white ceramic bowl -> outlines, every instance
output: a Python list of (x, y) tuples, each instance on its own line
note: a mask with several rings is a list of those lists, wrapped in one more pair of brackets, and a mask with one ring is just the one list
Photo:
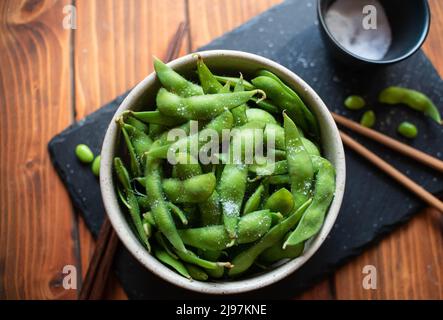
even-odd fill
[[(142, 246), (129, 226), (125, 214), (121, 209), (116, 195), (112, 172), (112, 166), (119, 130), (114, 120), (109, 124), (101, 152), (101, 159), (100, 182), (103, 200), (108, 216), (120, 239), (130, 252), (137, 258), (139, 262), (152, 272), (167, 281), (183, 288), (207, 294), (235, 294), (253, 290), (267, 286), (280, 280), (297, 270), (316, 252), (329, 233), (338, 215), (345, 187), (345, 160), (343, 147), (336, 124), (327, 108), (315, 91), (298, 76), (286, 68), (277, 63), (263, 57), (245, 52), (225, 50), (215, 50), (199, 52), (208, 66), (219, 73), (237, 73), (241, 71), (247, 80), (258, 70), (264, 68), (274, 73), (297, 92), (317, 117), (321, 129), (323, 154), (336, 167), (336, 192), (323, 226), (319, 233), (308, 243), (303, 254), (297, 258), (276, 266), (271, 270), (244, 278), (238, 280), (213, 282), (203, 282), (186, 279), (162, 264)], [(157, 91), (160, 85), (155, 73), (151, 73), (134, 88), (122, 103), (115, 114), (114, 119), (127, 110), (137, 110), (147, 106), (152, 106)], [(196, 60), (191, 54), (172, 61), (169, 65), (182, 74), (195, 75)]]

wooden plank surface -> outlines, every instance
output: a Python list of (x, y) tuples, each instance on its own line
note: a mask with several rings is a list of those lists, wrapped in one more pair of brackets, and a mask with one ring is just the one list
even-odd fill
[[(185, 21), (186, 13), (185, 0), (180, 0), (144, 1), (146, 0), (127, 1), (77, 0), (78, 28), (75, 33), (75, 102), (76, 120), (80, 119), (134, 86), (152, 71), (152, 55), (163, 57), (166, 51), (169, 41), (175, 33), (180, 22)], [(94, 243), (84, 223), (80, 222), (80, 228), (82, 256), (82, 270), (85, 274), (94, 247)], [(121, 299), (127, 297), (116, 282), (116, 278), (112, 277), (107, 291), (109, 299)]]
[[(432, 209), (426, 209), (415, 217), (406, 225), (390, 235), (379, 244), (370, 249), (336, 272), (334, 281), (337, 299), (443, 299), (443, 232), (440, 214)], [(423, 48), (440, 74), (443, 75), (443, 58), (441, 54), (443, 50), (443, 2), (438, 0), (429, 0), (432, 15), (430, 32)], [(362, 273), (364, 265), (374, 265), (377, 269), (378, 279), (377, 290), (367, 290), (362, 287), (362, 279), (366, 275)]]
[(75, 251), (75, 226), (71, 205), (66, 192), (51, 165), (47, 150), (47, 141), (72, 122), (72, 112), (70, 82), (70, 31), (63, 28), (63, 7), (71, 2), (67, 1), (0, 1), (0, 126), (1, 130), (0, 179), (0, 299), (47, 299), (76, 298), (76, 291), (62, 289), (62, 270), (65, 265), (76, 265), (77, 261)]
[[(63, 8), (71, 0), (47, 1), (0, 1), (0, 107), (1, 145), (6, 147), (0, 153), (0, 288), (0, 298), (19, 299), (44, 299), (75, 298), (75, 291), (61, 288), (61, 270), (66, 264), (78, 265), (85, 274), (94, 243), (82, 220), (74, 217), (67, 194), (51, 166), (46, 149), (47, 140), (75, 120), (82, 118), (119, 94), (130, 88), (152, 71), (151, 55), (163, 56), (167, 45), (179, 22), (188, 19), (191, 32), (182, 54), (201, 46), (272, 6), (281, 0), (161, 0), (140, 0), (130, 1), (108, 0), (76, 0), (77, 16), (77, 31), (66, 30), (62, 28)], [(304, 299), (443, 299), (443, 272), (441, 264), (443, 253), (442, 223), (439, 215), (428, 208), (409, 223), (337, 271), (335, 275), (297, 298)], [(436, 0), (430, 0), (433, 16), (431, 32), (423, 49), (443, 75), (443, 23), (443, 2)], [(378, 290), (365, 290), (362, 286), (362, 268), (366, 265), (375, 265), (378, 272)], [(122, 299), (126, 297), (113, 276), (108, 285), (107, 299)], [(78, 235), (80, 239), (81, 258), (77, 253)]]

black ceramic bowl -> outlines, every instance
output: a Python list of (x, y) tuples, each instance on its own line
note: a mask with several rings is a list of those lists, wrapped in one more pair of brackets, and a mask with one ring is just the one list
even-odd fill
[(419, 49), (425, 40), (429, 30), (430, 22), (430, 12), (427, 0), (378, 0), (385, 10), (391, 28), (392, 34), (392, 43), (386, 55), (381, 60), (373, 60), (358, 56), (352, 53), (339, 44), (328, 29), (326, 25), (324, 17), (329, 7), (335, 0), (318, 0), (317, 7), (318, 18), (322, 36), (328, 49), (339, 60), (347, 65), (357, 67), (364, 67), (378, 65), (385, 65), (395, 63), (403, 60), (409, 57)]

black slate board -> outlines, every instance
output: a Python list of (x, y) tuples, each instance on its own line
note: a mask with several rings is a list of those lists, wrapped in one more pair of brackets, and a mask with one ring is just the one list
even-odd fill
[[(286, 2), (273, 8), (233, 31), (215, 40), (201, 49), (233, 49), (251, 52), (268, 57), (284, 65), (305, 79), (319, 94), (330, 109), (356, 120), (361, 116), (361, 112), (350, 112), (342, 107), (342, 100), (350, 93), (361, 93), (376, 112), (378, 120), (376, 129), (411, 144), (415, 147), (439, 158), (443, 158), (443, 128), (415, 112), (403, 107), (391, 107), (379, 105), (376, 101), (378, 90), (393, 84), (415, 88), (429, 95), (437, 105), (443, 106), (443, 83), (430, 62), (421, 51), (406, 61), (393, 66), (356, 73), (336, 64), (325, 52), (316, 24), (314, 1), (299, 0)], [(347, 260), (357, 254), (395, 226), (405, 221), (423, 207), (422, 203), (356, 154), (346, 150), (347, 172), (347, 184), (342, 209), (332, 232), (324, 244), (309, 262), (287, 279), (269, 287), (251, 293), (240, 295), (233, 298), (288, 298), (303, 290), (333, 271)], [(74, 205), (83, 214), (89, 228), (96, 235), (102, 220), (104, 211), (98, 183), (88, 167), (79, 164), (72, 151), (79, 142), (88, 143), (95, 153), (99, 152), (106, 127), (124, 96), (123, 95), (53, 138), (49, 144), (49, 149), (53, 163), (67, 187)], [(124, 248), (120, 246), (115, 261), (115, 270), (129, 298), (142, 299), (207, 298), (195, 293), (178, 288), (160, 279), (144, 269)], [(398, 155), (375, 143), (352, 134), (357, 139), (433, 193), (440, 193), (443, 189), (443, 177), (410, 160)], [(404, 140), (395, 133), (396, 125), (403, 120), (411, 120), (419, 126), (420, 136), (412, 142)]]

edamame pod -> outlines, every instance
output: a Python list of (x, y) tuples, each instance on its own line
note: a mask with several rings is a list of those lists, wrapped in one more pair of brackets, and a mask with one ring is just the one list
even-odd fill
[(246, 186), (247, 176), (247, 166), (243, 165), (226, 164), (223, 171), (218, 187), (218, 192), (223, 214), (223, 222), (228, 233), (229, 237), (233, 239), (237, 237), (237, 226)]
[(163, 63), (160, 59), (154, 57), (154, 68), (159, 79), (162, 84), (166, 89), (179, 95), (184, 97), (188, 97), (198, 95), (203, 95), (203, 91), (201, 87), (189, 81), (176, 72), (171, 68), (167, 65)]
[(305, 212), (299, 224), (284, 243), (283, 248), (284, 249), (288, 246), (294, 246), (299, 244), (317, 234), (323, 224), (325, 216), (334, 196), (335, 188), (335, 169), (329, 161), (321, 157), (316, 157), (312, 157), (312, 161), (316, 174), (316, 178), (313, 199), (312, 203)]
[(167, 197), (174, 203), (199, 203), (204, 201), (208, 199), (211, 195), (215, 189), (216, 183), (216, 179), (214, 173), (208, 173), (206, 174), (198, 175), (185, 180), (181, 180), (172, 178), (168, 179), (164, 179), (162, 183), (163, 189)]
[(227, 109), (231, 109), (239, 106), (247, 102), (250, 98), (259, 93), (266, 97), (262, 90), (258, 90), (229, 93), (222, 93), (184, 98), (169, 92), (165, 89), (161, 88), (158, 93), (156, 99), (158, 108), (161, 113), (173, 117), (191, 120), (208, 120), (217, 116)]
[(283, 115), (284, 119), (285, 140), (286, 146), (286, 151), (289, 175), (291, 183), (291, 189), (294, 199), (294, 208), (298, 208), (302, 204), (309, 198), (314, 174), (314, 170), (312, 165), (311, 158), (304, 147), (297, 128), (293, 121), (284, 113)]
[(422, 93), (418, 91), (402, 87), (392, 86), (385, 89), (380, 93), (379, 98), (379, 102), (389, 104), (404, 104), (415, 110), (419, 111), (423, 113), (441, 125), (442, 122), (440, 113), (438, 109), (429, 97)]
[(157, 159), (153, 159), (148, 156), (146, 161), (145, 170), (146, 193), (155, 222), (158, 228), (169, 241), (177, 251), (184, 252), (186, 249), (178, 233), (173, 219), (170, 212), (163, 193), (162, 184), (161, 161)]
[(140, 112), (131, 112), (131, 113), (135, 118), (140, 120), (146, 123), (153, 124), (155, 124), (164, 126), (173, 127), (184, 123), (187, 120), (185, 120), (178, 118), (171, 117), (163, 114), (158, 111), (142, 111)]
[(223, 250), (235, 244), (242, 244), (254, 242), (260, 238), (270, 229), (273, 218), (269, 210), (253, 211), (239, 219), (238, 228), (238, 237), (235, 241), (230, 237), (223, 225), (214, 225), (205, 227), (185, 229), (179, 230), (179, 233), (185, 244), (197, 248), (204, 250), (211, 250), (218, 251)]
[(294, 200), (291, 192), (285, 188), (281, 188), (272, 194), (266, 201), (264, 207), (266, 209), (268, 209), (274, 212), (279, 212), (285, 216), (289, 214), (294, 208)]
[(288, 232), (298, 223), (301, 216), (306, 209), (311, 203), (313, 199), (309, 199), (287, 218), (270, 229), (260, 240), (250, 247), (238, 254), (232, 261), (233, 267), (228, 271), (229, 276), (237, 276), (248, 270), (252, 265), (258, 256), (265, 250), (271, 247), (284, 237), (287, 232)]

